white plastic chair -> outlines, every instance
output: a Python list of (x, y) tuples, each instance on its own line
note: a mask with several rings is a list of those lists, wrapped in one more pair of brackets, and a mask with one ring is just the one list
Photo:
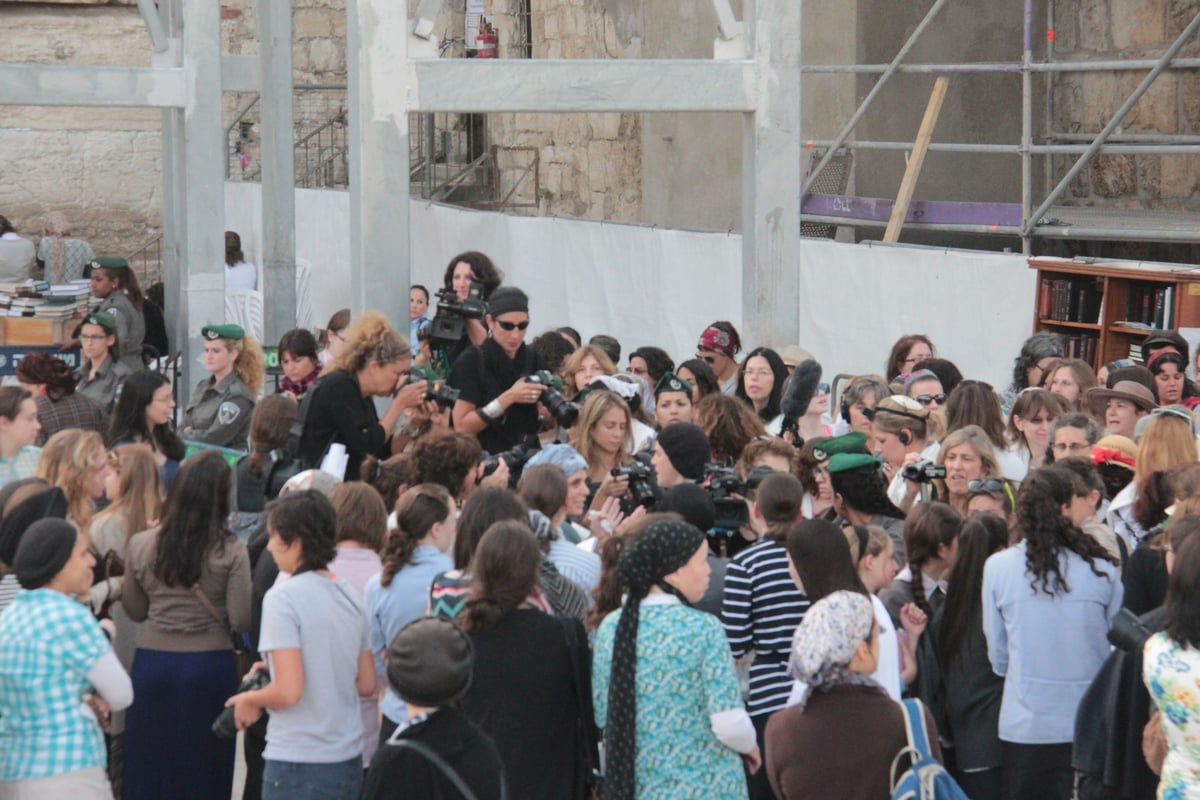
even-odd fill
[(313, 312), (311, 301), (311, 275), (312, 269), (311, 262), (306, 259), (296, 258), (296, 327), (310, 330), (314, 329)]
[(257, 290), (247, 289), (227, 289), (225, 293), (225, 322), (238, 324), (261, 343), (264, 335), (264, 305), (263, 294)]

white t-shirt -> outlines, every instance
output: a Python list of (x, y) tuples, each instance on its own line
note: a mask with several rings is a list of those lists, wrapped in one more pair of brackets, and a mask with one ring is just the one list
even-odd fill
[(243, 289), (258, 290), (257, 281), (258, 276), (257, 269), (254, 264), (242, 261), (233, 266), (225, 265), (225, 289)]
[(264, 597), (259, 650), (266, 655), (273, 675), (275, 668), (270, 651), (299, 647), (304, 669), (304, 690), (298, 704), (270, 711), (265, 759), (300, 763), (338, 763), (362, 756), (362, 728), (356, 682), (359, 653), (370, 650), (368, 620), (360, 597), (344, 579), (327, 577), (306, 571), (272, 587)]

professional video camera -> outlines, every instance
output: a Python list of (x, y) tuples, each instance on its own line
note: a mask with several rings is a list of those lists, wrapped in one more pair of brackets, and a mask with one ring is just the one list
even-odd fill
[(715, 512), (714, 529), (732, 531), (750, 524), (749, 509), (745, 500), (740, 498), (745, 496), (748, 484), (740, 478), (732, 467), (726, 467), (710, 463), (705, 468), (707, 475), (704, 486), (714, 503)]
[(924, 461), (904, 466), (901, 472), (903, 479), (920, 483), (931, 483), (935, 480), (944, 480), (947, 475), (945, 465), (938, 465), (928, 461)]
[(627, 477), (629, 491), (633, 498), (635, 506), (645, 506), (648, 510), (654, 508), (657, 498), (651, 477), (653, 472), (652, 467), (636, 460), (631, 465), (612, 469), (611, 474), (614, 478)]
[(526, 377), (526, 381), (546, 387), (541, 394), (539, 401), (555, 418), (560, 427), (568, 428), (572, 426), (578, 418), (579, 406), (568, 400), (559, 390), (562, 384), (560, 380), (547, 370), (540, 370)]
[(536, 437), (531, 437), (528, 441), (520, 443), (509, 450), (495, 454), (484, 454), (481, 459), (484, 477), (490, 476), (498, 469), (501, 461), (507, 464), (509, 471), (509, 487), (515, 489), (526, 463), (540, 450), (540, 443)]
[(483, 298), (484, 287), (481, 282), (471, 281), (467, 299), (459, 300), (457, 293), (452, 289), (443, 289), (437, 293), (437, 308), (435, 316), (429, 324), (418, 331), (418, 340), (428, 340), (434, 343), (457, 344), (466, 334), (465, 319), (481, 319), (487, 314), (487, 306)]

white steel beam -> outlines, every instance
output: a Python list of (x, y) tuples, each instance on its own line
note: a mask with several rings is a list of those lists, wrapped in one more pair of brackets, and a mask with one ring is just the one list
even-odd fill
[(0, 105), (107, 107), (183, 107), (187, 101), (187, 83), (183, 68), (90, 66), (66, 66), (19, 64), (0, 64)]
[(758, 103), (760, 86), (759, 64), (750, 60), (653, 60), (643, 59), (601, 60), (579, 59), (555, 60), (504, 59), (481, 61), (473, 59), (425, 59), (409, 61), (408, 110), (469, 113), (474, 112), (632, 112), (753, 111)]

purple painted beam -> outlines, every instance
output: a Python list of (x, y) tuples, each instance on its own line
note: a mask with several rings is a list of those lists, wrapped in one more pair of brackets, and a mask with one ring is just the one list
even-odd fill
[[(995, 203), (944, 201), (927, 201), (913, 200), (910, 205), (904, 221), (916, 223), (1010, 226), (1023, 225), (1022, 208), (1019, 203)], [(838, 217), (884, 222), (889, 220), (894, 203), (893, 199), (821, 194), (809, 194), (804, 198), (801, 211), (802, 215)]]

